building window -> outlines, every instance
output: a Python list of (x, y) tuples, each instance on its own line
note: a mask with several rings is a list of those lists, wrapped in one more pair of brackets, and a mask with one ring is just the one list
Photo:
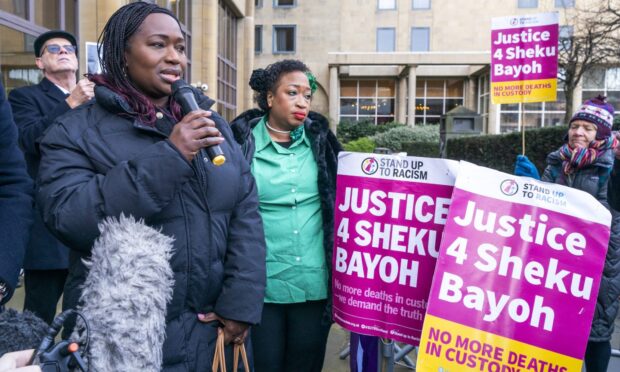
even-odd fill
[(169, 9), (178, 19), (181, 26), (181, 30), (185, 38), (186, 44), (186, 48), (187, 66), (185, 74), (185, 78), (187, 81), (191, 81), (191, 74), (192, 52), (191, 46), (192, 44), (191, 19), (191, 1), (183, 0), (171, 1), (167, 0), (165, 1), (159, 0), (158, 2), (160, 6)]
[(558, 8), (574, 8), (575, 6), (575, 0), (555, 0), (555, 7)]
[(296, 4), (296, 0), (274, 0), (274, 7), (294, 7)]
[(430, 50), (430, 28), (426, 27), (415, 27), (411, 29), (411, 51), (416, 52), (426, 52)]
[(412, 0), (412, 9), (417, 10), (427, 10), (431, 8), (431, 0)]
[(377, 5), (379, 10), (392, 10), (396, 9), (396, 0), (378, 0), (378, 5)]
[(218, 111), (223, 118), (230, 122), (236, 116), (237, 106), (237, 25), (238, 21), (236, 16), (223, 0), (219, 0), (218, 32), (217, 75), (217, 84), (218, 82), (217, 97)]
[(481, 115), (483, 124), (483, 130), (488, 129), (489, 115), (490, 89), (489, 90), (490, 82), (490, 76), (487, 74), (478, 77), (477, 82), (477, 112)]
[(458, 79), (442, 80), (431, 80), (417, 79), (416, 84), (416, 96), (415, 119), (415, 124), (438, 124), (442, 115), (454, 108), (458, 106), (462, 106), (464, 101), (464, 87), (463, 80)]
[(620, 107), (620, 68), (616, 67), (612, 68), (605, 68), (601, 67), (591, 69), (584, 74), (583, 79), (582, 95), (584, 100), (596, 97), (599, 94), (607, 97), (607, 101), (614, 107)]
[(518, 0), (518, 8), (537, 8), (538, 6), (538, 0)]
[(295, 41), (295, 37), (296, 29), (294, 25), (279, 25), (277, 26), (273, 26), (273, 53), (294, 53), (296, 48)]
[(564, 25), (559, 27), (559, 32), (558, 39), (559, 47), (560, 51), (564, 50), (565, 51), (569, 50), (571, 47), (572, 38), (573, 34), (573, 26), (570, 26)]
[(395, 101), (395, 80), (342, 80), (340, 83), (340, 114), (341, 122), (370, 122), (374, 124), (382, 124), (394, 121)]
[(262, 41), (263, 37), (262, 36), (263, 26), (261, 25), (256, 25), (255, 27), (254, 42), (254, 50), (257, 54), (262, 52)]
[(262, 8), (263, 4), (263, 0), (254, 0), (255, 8)]
[(377, 41), (376, 48), (377, 52), (395, 52), (395, 28), (377, 28)]

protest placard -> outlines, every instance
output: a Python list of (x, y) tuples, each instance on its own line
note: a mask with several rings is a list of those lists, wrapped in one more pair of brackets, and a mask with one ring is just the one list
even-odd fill
[(557, 96), (558, 21), (558, 13), (546, 13), (494, 18), (492, 22), (491, 47), (491, 88), (492, 104), (509, 103), (555, 101)]
[(577, 189), (515, 176), (461, 162), (431, 290), (418, 358), (417, 371), (518, 371), (559, 372), (580, 371), (592, 320), (610, 232), (611, 215), (607, 209), (590, 195)]
[(335, 321), (348, 330), (363, 334), (385, 337), (414, 345), (418, 344), (441, 236), (447, 215), (458, 162), (447, 160), (389, 155), (345, 153), (339, 155), (335, 218), (335, 245), (333, 255), (333, 313)]

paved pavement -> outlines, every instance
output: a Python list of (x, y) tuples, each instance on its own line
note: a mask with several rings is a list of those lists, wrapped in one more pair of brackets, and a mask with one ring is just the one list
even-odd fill
[[(329, 335), (327, 349), (323, 371), (326, 372), (349, 372), (349, 359), (340, 359), (340, 354), (348, 345), (348, 332), (337, 325), (333, 325)], [(23, 305), (23, 300), (24, 294), (23, 287), (18, 288), (13, 298), (8, 302), (7, 306), (16, 309), (21, 310)], [(620, 351), (620, 315), (616, 320), (616, 327), (614, 335), (612, 339), (612, 347)], [(620, 372), (620, 355), (612, 358), (607, 372)], [(404, 366), (396, 365), (393, 372), (403, 372), (412, 370)], [(409, 354), (415, 361), (415, 351)]]

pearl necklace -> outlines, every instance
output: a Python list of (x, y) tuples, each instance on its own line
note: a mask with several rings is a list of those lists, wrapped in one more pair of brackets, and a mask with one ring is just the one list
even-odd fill
[(267, 128), (274, 132), (282, 134), (289, 134), (290, 136), (291, 131), (289, 130), (290, 131), (279, 130), (272, 127), (271, 127), (267, 121), (265, 121), (265, 126), (266, 124)]

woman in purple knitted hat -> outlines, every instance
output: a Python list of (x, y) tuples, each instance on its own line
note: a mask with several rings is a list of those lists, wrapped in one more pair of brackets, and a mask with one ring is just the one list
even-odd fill
[[(620, 176), (610, 176), (614, 165), (614, 150), (619, 142), (612, 134), (614, 108), (601, 95), (583, 103), (571, 118), (565, 144), (547, 156), (547, 165), (540, 180), (564, 185), (590, 193), (612, 213), (611, 234), (589, 338), (585, 356), (586, 372), (606, 372), (611, 354), (611, 346), (610, 342), (619, 305), (618, 299), (620, 295), (620, 213), (616, 212), (617, 206), (610, 202), (615, 193), (620, 193), (620, 188), (612, 186), (616, 177), (620, 180)], [(519, 156), (515, 170), (516, 174), (537, 178), (537, 174), (523, 170), (536, 169), (526, 158)], [(608, 186), (610, 192), (608, 197)]]

